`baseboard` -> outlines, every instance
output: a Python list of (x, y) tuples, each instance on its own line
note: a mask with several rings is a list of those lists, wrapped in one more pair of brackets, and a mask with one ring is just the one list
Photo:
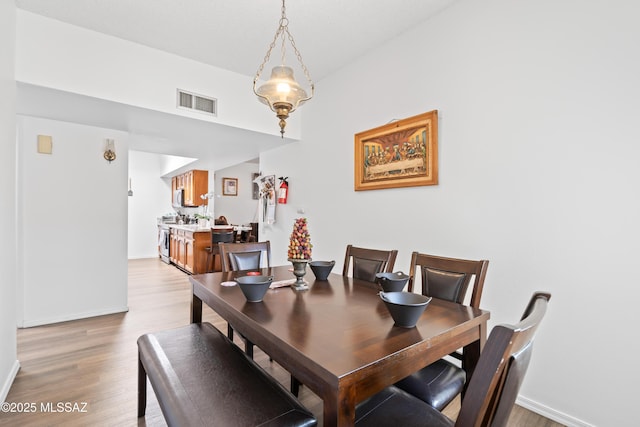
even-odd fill
[(516, 401), (518, 405), (556, 422), (569, 427), (595, 427), (595, 426), (571, 416), (558, 411), (545, 405), (540, 404), (540, 403), (519, 395)]
[(57, 323), (74, 320), (76, 320), (105, 315), (125, 312), (129, 312), (128, 305), (123, 307), (117, 307), (94, 311), (89, 312), (77, 313), (66, 315), (42, 319), (32, 319), (23, 321), (22, 328), (26, 328)]
[(11, 369), (0, 390), (0, 402), (5, 402), (8, 395), (9, 391), (18, 372), (20, 368), (20, 363), (16, 359)]

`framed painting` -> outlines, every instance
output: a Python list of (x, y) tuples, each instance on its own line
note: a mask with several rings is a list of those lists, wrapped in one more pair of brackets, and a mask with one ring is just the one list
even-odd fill
[(222, 183), (223, 191), (223, 195), (226, 196), (237, 196), (238, 194), (238, 179), (236, 178), (223, 178)]
[(438, 184), (438, 124), (437, 109), (426, 113), (393, 122), (376, 128), (355, 134), (354, 170), (355, 186), (355, 191), (434, 185)]

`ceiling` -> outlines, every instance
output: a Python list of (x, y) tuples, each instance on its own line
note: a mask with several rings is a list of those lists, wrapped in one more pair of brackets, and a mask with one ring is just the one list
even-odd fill
[[(251, 77), (255, 74), (277, 29), (281, 11), (281, 0), (108, 0), (15, 0), (17, 7), (37, 14), (175, 54)], [(218, 165), (223, 166), (258, 156), (261, 151), (292, 141), (261, 135), (264, 143), (248, 146), (247, 131), (146, 110), (106, 101), (22, 85), (18, 89), (18, 112), (46, 117), (127, 131), (134, 136), (129, 142), (132, 149), (199, 158), (210, 155), (215, 144), (224, 144), (225, 160), (219, 159)], [(317, 82), (362, 55), (427, 19), (455, 2), (451, 0), (291, 0), (286, 3), (289, 28), (313, 80)], [(178, 145), (175, 141), (177, 128), (181, 128)]]

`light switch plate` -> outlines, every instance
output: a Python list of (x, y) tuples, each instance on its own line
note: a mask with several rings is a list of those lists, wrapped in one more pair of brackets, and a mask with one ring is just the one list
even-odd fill
[(47, 135), (38, 135), (37, 144), (37, 149), (38, 153), (47, 154), (52, 154), (52, 137)]

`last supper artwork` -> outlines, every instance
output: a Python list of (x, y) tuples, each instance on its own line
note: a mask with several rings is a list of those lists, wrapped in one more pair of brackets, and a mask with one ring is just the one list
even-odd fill
[(363, 190), (428, 185), (437, 185), (437, 111), (431, 111), (420, 115), (397, 121), (355, 135), (355, 191)]

